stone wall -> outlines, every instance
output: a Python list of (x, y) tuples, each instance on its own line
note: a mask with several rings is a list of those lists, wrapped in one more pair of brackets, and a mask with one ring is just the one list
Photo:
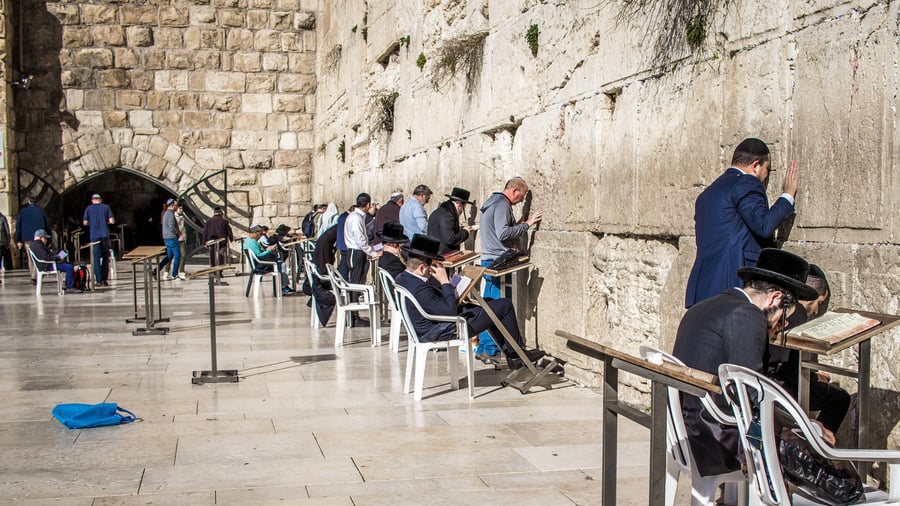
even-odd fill
[(180, 0), (149, 2), (138, 0), (92, 2), (23, 0), (27, 36), (24, 41), (27, 67), (35, 76), (34, 86), (16, 102), (19, 166), (33, 171), (61, 191), (99, 171), (123, 167), (143, 172), (177, 194), (212, 172), (228, 168), (230, 186), (248, 190), (234, 194), (238, 205), (251, 208), (253, 219), (272, 222), (302, 215), (308, 206), (312, 148), (312, 120), (315, 109), (315, 49), (316, 0)]
[(10, 184), (11, 180), (9, 169), (14, 163), (8, 156), (10, 143), (15, 141), (10, 135), (9, 127), (12, 114), (10, 96), (12, 92), (11, 86), (7, 84), (12, 78), (11, 74), (12, 62), (11, 47), (11, 37), (13, 30), (11, 23), (11, 2), (7, 0), (0, 0), (0, 77), (3, 84), (0, 88), (0, 132), (4, 133), (0, 142), (0, 211), (3, 215), (8, 217), (12, 215), (15, 208), (11, 207), (11, 203), (17, 200), (11, 197), (16, 188)]
[[(525, 176), (534, 192), (534, 209), (544, 210), (544, 220), (532, 238), (535, 269), (528, 281), (527, 338), (570, 362), (566, 373), (590, 385), (597, 382), (598, 365), (570, 355), (553, 332), (559, 327), (633, 352), (643, 342), (670, 349), (682, 311), (685, 281), (694, 257), (693, 202), (700, 191), (721, 173), (740, 139), (756, 135), (771, 144), (774, 166), (781, 170), (792, 158), (800, 161), (801, 177), (797, 219), (786, 247), (823, 266), (835, 283), (834, 305), (893, 313), (898, 311), (897, 233), (900, 180), (893, 164), (899, 154), (896, 130), (898, 3), (869, 0), (738, 2), (708, 21), (707, 36), (698, 47), (679, 46), (670, 58), (657, 66), (642, 20), (617, 22), (615, 2), (506, 2), (483, 0), (424, 0), (413, 2), (344, 0), (322, 3), (318, 35), (318, 88), (312, 199), (349, 204), (356, 193), (366, 190), (381, 202), (396, 188), (407, 191), (424, 182), (443, 195), (453, 186), (468, 188), (479, 203), (511, 176)], [(878, 437), (889, 437), (900, 414), (900, 380), (893, 364), (899, 363), (895, 331), (875, 340), (875, 380), (884, 417), (876, 423)], [(482, 57), (467, 78), (464, 64), (452, 78), (435, 81), (443, 49), (484, 32)], [(379, 98), (397, 91), (391, 132), (378, 121)], [(537, 53), (533, 57), (525, 36), (532, 24), (538, 28)], [(776, 172), (769, 190), (773, 199), (780, 193), (781, 172)]]

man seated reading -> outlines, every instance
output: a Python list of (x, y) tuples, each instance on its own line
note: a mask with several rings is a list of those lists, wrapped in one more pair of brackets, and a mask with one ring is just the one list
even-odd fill
[[(439, 263), (444, 259), (437, 253), (440, 247), (440, 241), (427, 235), (415, 234), (409, 245), (402, 248), (409, 256), (405, 270), (396, 277), (397, 284), (407, 289), (427, 313), (438, 316), (462, 316), (466, 321), (471, 337), (485, 330), (499, 343), (506, 354), (509, 367), (515, 369), (522, 367), (523, 363), (481, 306), (463, 303), (458, 305), (454, 287), (450, 282), (446, 271)], [(429, 342), (455, 339), (456, 324), (448, 322), (434, 322), (425, 318), (413, 308), (409, 308), (411, 321), (421, 341)], [(487, 300), (488, 306), (496, 315), (506, 330), (524, 350), (524, 341), (518, 327), (516, 315), (512, 302), (506, 298)], [(541, 350), (525, 350), (528, 360), (535, 361), (544, 355)]]
[[(275, 244), (261, 244), (261, 238), (264, 237), (265, 228), (257, 224), (252, 224), (249, 230), (248, 236), (244, 241), (244, 248), (254, 254), (257, 259), (269, 262), (282, 262), (275, 250)], [(295, 291), (288, 286), (288, 276), (283, 272), (278, 272), (281, 277), (283, 295), (291, 295)], [(269, 264), (257, 264), (254, 270), (258, 273), (266, 273), (274, 271), (273, 266)]]
[[(83, 291), (75, 287), (74, 272), (74, 266), (59, 260), (50, 243), (48, 235), (42, 228), (35, 231), (34, 240), (31, 244), (31, 250), (38, 260), (55, 263), (58, 271), (65, 273), (66, 279), (66, 293), (80, 293)], [(52, 264), (48, 263), (37, 263), (35, 269), (43, 271), (52, 271)]]

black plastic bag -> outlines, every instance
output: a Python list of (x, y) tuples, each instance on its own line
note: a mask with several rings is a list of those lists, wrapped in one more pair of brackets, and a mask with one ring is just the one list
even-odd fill
[(812, 495), (818, 500), (837, 505), (853, 504), (863, 497), (863, 482), (859, 474), (850, 462), (830, 460), (815, 453), (803, 436), (785, 427), (782, 432), (778, 445), (779, 449), (779, 458), (785, 478), (790, 482), (797, 485), (805, 492)]

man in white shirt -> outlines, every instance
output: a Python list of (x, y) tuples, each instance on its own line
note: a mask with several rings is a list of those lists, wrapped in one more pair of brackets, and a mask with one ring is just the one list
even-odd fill
[[(344, 240), (348, 249), (349, 261), (349, 269), (348, 282), (355, 284), (361, 284), (365, 283), (368, 270), (368, 258), (378, 256), (377, 252), (369, 243), (366, 231), (366, 215), (371, 206), (371, 196), (366, 193), (360, 193), (356, 200), (356, 208), (347, 217), (344, 224)], [(368, 320), (358, 317), (355, 313), (351, 313), (351, 327), (364, 327), (369, 325)]]

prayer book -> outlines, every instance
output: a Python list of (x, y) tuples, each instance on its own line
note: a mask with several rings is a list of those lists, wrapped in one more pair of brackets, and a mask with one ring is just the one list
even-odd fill
[(458, 274), (454, 274), (451, 279), (451, 283), (454, 287), (455, 292), (457, 300), (461, 300), (471, 289), (473, 285), (473, 280), (469, 277)]
[(857, 313), (847, 312), (836, 312), (828, 311), (823, 315), (787, 331), (789, 337), (803, 340), (822, 341), (832, 345), (859, 334), (880, 324), (879, 320), (863, 316)]

